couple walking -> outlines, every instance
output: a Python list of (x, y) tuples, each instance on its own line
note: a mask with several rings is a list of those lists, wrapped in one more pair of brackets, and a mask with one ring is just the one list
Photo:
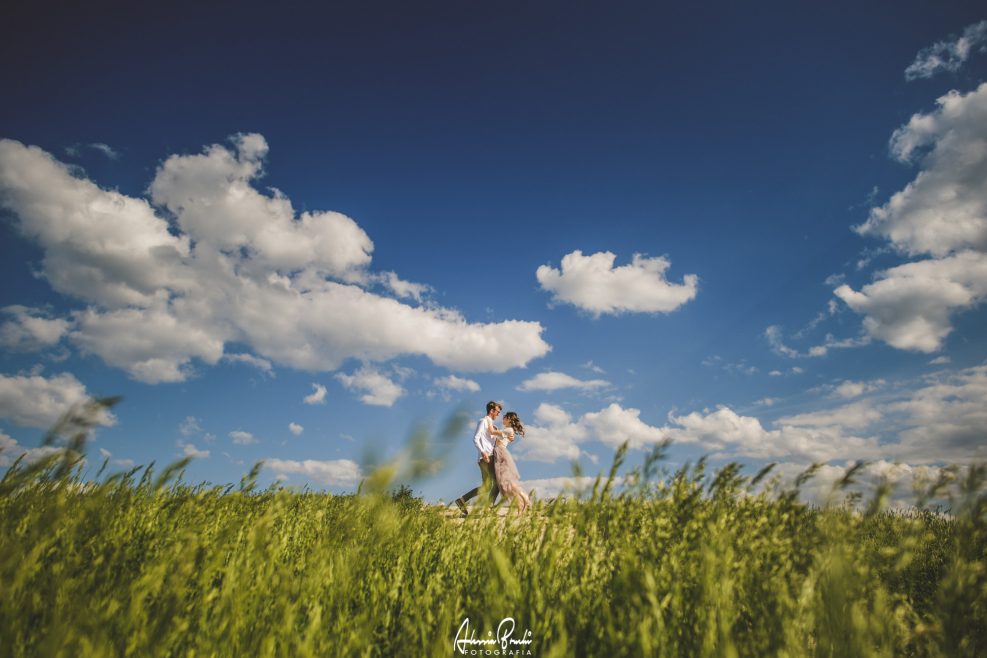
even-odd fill
[(504, 416), (502, 429), (498, 429), (494, 422), (501, 412), (502, 406), (493, 400), (486, 405), (487, 415), (480, 420), (474, 435), (474, 444), (478, 451), (478, 463), (482, 478), (482, 484), (459, 497), (455, 502), (464, 517), (469, 514), (465, 503), (479, 494), (489, 495), (490, 503), (494, 505), (499, 493), (506, 498), (513, 497), (517, 502), (519, 516), (529, 506), (530, 500), (521, 485), (517, 467), (507, 447), (518, 436), (524, 436), (524, 428), (516, 412), (509, 411)]

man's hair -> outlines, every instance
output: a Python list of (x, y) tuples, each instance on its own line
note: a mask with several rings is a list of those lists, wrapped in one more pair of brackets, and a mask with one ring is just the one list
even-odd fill
[(502, 405), (501, 405), (495, 401), (489, 401), (486, 406), (486, 410), (488, 415), (493, 409), (498, 408), (502, 408)]

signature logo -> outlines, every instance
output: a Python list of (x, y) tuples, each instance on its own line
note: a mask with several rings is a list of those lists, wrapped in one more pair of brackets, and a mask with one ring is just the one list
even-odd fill
[(488, 631), (485, 637), (476, 638), (477, 630), (471, 627), (468, 616), (463, 621), (457, 633), (454, 643), (455, 651), (462, 655), (483, 656), (531, 656), (532, 632), (526, 629), (520, 639), (513, 637), (516, 626), (515, 621), (512, 617), (503, 618), (497, 627), (496, 634), (492, 631)]

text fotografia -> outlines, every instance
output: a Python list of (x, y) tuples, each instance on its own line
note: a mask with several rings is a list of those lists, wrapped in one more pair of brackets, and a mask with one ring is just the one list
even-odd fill
[(502, 619), (497, 628), (496, 635), (491, 631), (487, 631), (487, 638), (476, 638), (476, 629), (470, 629), (470, 621), (468, 616), (462, 623), (457, 632), (454, 647), (460, 654), (474, 656), (531, 656), (532, 632), (526, 629), (521, 639), (514, 639), (515, 622), (513, 618), (509, 617)]

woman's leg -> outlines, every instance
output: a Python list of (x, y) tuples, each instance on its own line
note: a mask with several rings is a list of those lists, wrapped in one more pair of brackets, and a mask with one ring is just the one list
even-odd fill
[(519, 502), (519, 515), (526, 511), (530, 504), (530, 500), (526, 493), (522, 489), (518, 488), (517, 493), (517, 498)]

